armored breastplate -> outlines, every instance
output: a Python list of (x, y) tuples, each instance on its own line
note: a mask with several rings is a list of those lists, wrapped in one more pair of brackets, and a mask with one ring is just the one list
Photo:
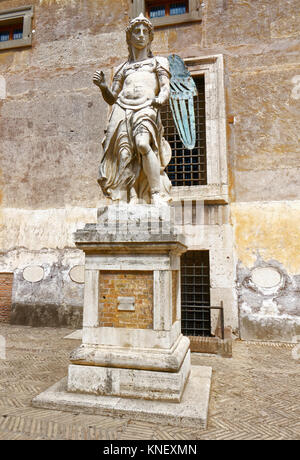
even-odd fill
[[(151, 105), (152, 99), (147, 93), (147, 91), (142, 91), (145, 84), (143, 79), (139, 82), (137, 78), (137, 82), (132, 81), (132, 89), (134, 93), (136, 87), (136, 94), (143, 93), (141, 96), (137, 95), (137, 97), (126, 97), (126, 92), (122, 91), (119, 96), (117, 102), (122, 108), (127, 109), (137, 110)], [(151, 74), (156, 72), (156, 62), (154, 58), (152, 58), (139, 62), (126, 64), (123, 75), (124, 75), (125, 80), (131, 76), (132, 74), (136, 75), (140, 72), (149, 73)]]

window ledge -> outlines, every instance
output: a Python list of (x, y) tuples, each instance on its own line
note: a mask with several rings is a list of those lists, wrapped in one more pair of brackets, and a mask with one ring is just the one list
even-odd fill
[(0, 50), (6, 49), (10, 49), (28, 46), (31, 46), (32, 42), (32, 40), (30, 36), (29, 38), (25, 38), (14, 40), (10, 40), (3, 42), (0, 43)]
[(228, 191), (228, 184), (207, 184), (209, 185), (189, 186), (172, 186), (171, 193), (172, 198), (174, 202), (185, 200), (192, 201), (194, 200), (203, 201), (208, 204), (229, 204)]
[(155, 28), (156, 28), (173, 25), (177, 25), (185, 23), (196, 22), (200, 22), (203, 20), (197, 10), (192, 12), (179, 15), (170, 16), (166, 16), (159, 18), (151, 18), (151, 21), (154, 27)]

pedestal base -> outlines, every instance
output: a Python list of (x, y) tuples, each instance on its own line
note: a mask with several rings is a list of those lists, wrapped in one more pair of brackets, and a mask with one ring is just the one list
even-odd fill
[(131, 369), (93, 366), (75, 365), (70, 365), (68, 373), (68, 391), (72, 392), (99, 395), (117, 396), (124, 397), (180, 402), (190, 371), (190, 351), (188, 351), (184, 360), (178, 372), (169, 372), (149, 371), (137, 369)]
[(135, 399), (112, 397), (114, 396), (99, 396), (84, 394), (71, 393), (67, 391), (67, 378), (63, 379), (33, 399), (32, 404), (34, 407), (65, 411), (101, 415), (108, 415), (116, 417), (129, 417), (133, 420), (137, 420), (168, 425), (205, 429), (207, 425), (207, 421), (211, 379), (211, 375), (212, 371), (210, 367), (198, 366), (191, 366), (191, 373), (180, 403)]
[[(146, 371), (167, 372), (179, 372), (183, 362), (189, 350), (190, 342), (188, 338), (180, 334), (174, 345), (170, 348), (158, 348), (124, 347), (109, 345), (105, 345), (83, 344), (73, 351), (70, 356), (71, 364), (87, 366), (97, 366), (111, 368), (137, 369)], [(124, 332), (119, 328), (115, 335), (120, 339), (121, 334), (117, 332)], [(102, 337), (107, 332), (108, 328), (103, 328)], [(153, 335), (155, 339), (155, 330)]]

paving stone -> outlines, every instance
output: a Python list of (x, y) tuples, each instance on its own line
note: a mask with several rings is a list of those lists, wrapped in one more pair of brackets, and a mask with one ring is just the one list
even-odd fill
[(121, 419), (108, 416), (83, 414), (33, 408), (31, 404), (32, 398), (59, 380), (67, 375), (70, 353), (81, 341), (64, 339), (72, 330), (64, 328), (34, 328), (26, 326), (13, 326), (2, 323), (0, 327), (0, 336), (4, 336), (6, 343), (6, 359), (0, 359), (0, 440), (74, 439), (119, 440), (155, 440), (242, 439), (275, 439), (300, 440), (300, 400), (299, 395), (300, 377), (299, 362), (292, 358), (292, 350), (296, 344), (248, 342), (237, 341), (233, 343), (233, 358), (227, 358), (211, 355), (192, 354), (192, 364), (212, 367), (213, 372), (207, 429), (165, 426), (147, 421), (141, 422), (125, 417)]

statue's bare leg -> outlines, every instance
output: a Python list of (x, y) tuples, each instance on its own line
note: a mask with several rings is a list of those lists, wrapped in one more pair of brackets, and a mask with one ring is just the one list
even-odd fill
[(151, 204), (159, 204), (161, 200), (160, 197), (160, 163), (157, 157), (153, 151), (150, 145), (150, 133), (144, 132), (136, 135), (135, 139), (137, 148), (142, 157), (142, 161), (143, 169), (148, 181), (150, 189), (151, 199)]
[[(128, 200), (128, 193), (126, 184), (123, 184), (119, 190), (118, 191), (118, 196), (116, 200), (118, 202), (127, 202)], [(120, 168), (124, 168), (124, 164), (126, 164), (130, 155), (130, 154), (127, 148), (121, 148), (120, 153), (119, 151), (120, 164)]]

